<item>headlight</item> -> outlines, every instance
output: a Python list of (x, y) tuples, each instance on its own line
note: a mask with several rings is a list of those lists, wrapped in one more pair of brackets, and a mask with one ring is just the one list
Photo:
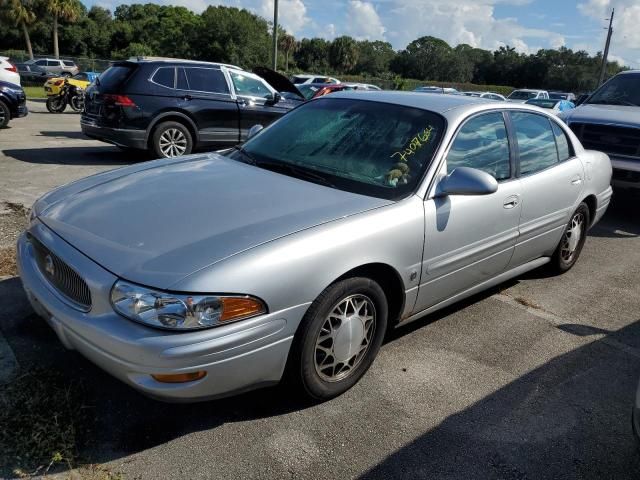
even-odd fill
[(115, 311), (127, 318), (154, 327), (175, 330), (196, 330), (214, 327), (266, 313), (267, 309), (263, 302), (250, 296), (226, 296), (174, 294), (149, 289), (122, 281), (117, 281), (111, 291), (111, 303)]

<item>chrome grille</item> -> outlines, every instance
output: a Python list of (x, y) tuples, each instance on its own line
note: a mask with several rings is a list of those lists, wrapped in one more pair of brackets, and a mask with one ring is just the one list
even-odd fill
[(640, 129), (634, 128), (616, 126), (585, 123), (571, 123), (570, 127), (586, 149), (601, 151), (610, 154), (636, 157), (640, 157)]
[(90, 291), (86, 283), (81, 276), (33, 236), (29, 235), (29, 240), (34, 247), (36, 263), (43, 276), (63, 295), (80, 309), (86, 311), (90, 309), (91, 305), (91, 296)]

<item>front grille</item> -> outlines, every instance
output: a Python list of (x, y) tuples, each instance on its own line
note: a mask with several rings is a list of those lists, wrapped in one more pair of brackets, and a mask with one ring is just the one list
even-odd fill
[(634, 128), (585, 123), (571, 123), (570, 127), (586, 149), (596, 150), (615, 155), (615, 154), (634, 157), (640, 157), (640, 129)]
[(34, 248), (36, 261), (39, 268), (44, 277), (65, 297), (82, 310), (86, 311), (91, 308), (91, 296), (90, 291), (86, 283), (81, 276), (33, 236), (29, 235), (29, 240)]

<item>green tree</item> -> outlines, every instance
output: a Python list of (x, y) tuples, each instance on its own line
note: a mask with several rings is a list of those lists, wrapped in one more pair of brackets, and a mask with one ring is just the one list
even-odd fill
[(311, 71), (315, 73), (322, 74), (326, 73), (329, 68), (329, 52), (331, 43), (326, 40), (319, 38), (305, 39), (299, 42), (294, 52), (294, 58), (297, 66), (304, 71)]
[(54, 54), (55, 58), (59, 58), (58, 31), (58, 24), (60, 19), (70, 22), (75, 22), (81, 14), (83, 8), (78, 0), (44, 0), (46, 9), (51, 15), (53, 19), (53, 40)]
[(341, 73), (348, 73), (352, 71), (357, 64), (359, 51), (356, 40), (348, 36), (343, 36), (335, 38), (331, 45), (329, 51), (329, 62), (331, 66)]
[(400, 52), (392, 64), (392, 69), (397, 73), (406, 77), (424, 80), (453, 81), (450, 77), (450, 73), (455, 65), (455, 61), (452, 48), (443, 40), (430, 36), (426, 36), (415, 40), (410, 43), (405, 50)]
[(390, 64), (396, 54), (390, 43), (381, 41), (362, 41), (358, 43), (358, 61), (354, 71), (359, 74), (368, 74), (374, 76), (379, 76), (389, 71)]
[(292, 35), (284, 33), (286, 34), (279, 36), (279, 49), (284, 52), (285, 58), (285, 71), (288, 72), (289, 68), (289, 57), (290, 53), (294, 51), (297, 45), (295, 38)]
[(22, 29), (25, 43), (30, 59), (34, 58), (28, 26), (34, 23), (36, 16), (33, 10), (33, 3), (29, 0), (1, 0), (0, 5), (2, 9), (2, 16)]

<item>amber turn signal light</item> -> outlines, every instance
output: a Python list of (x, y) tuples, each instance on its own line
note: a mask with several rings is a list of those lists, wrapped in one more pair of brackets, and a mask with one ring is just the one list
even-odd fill
[(267, 312), (263, 303), (256, 299), (251, 298), (233, 297), (221, 297), (222, 305), (222, 312), (219, 321), (224, 322), (230, 321), (235, 319), (249, 317)]
[(184, 383), (199, 380), (206, 376), (206, 371), (198, 371), (196, 372), (185, 373), (177, 374), (152, 374), (151, 376), (157, 381), (163, 383)]

